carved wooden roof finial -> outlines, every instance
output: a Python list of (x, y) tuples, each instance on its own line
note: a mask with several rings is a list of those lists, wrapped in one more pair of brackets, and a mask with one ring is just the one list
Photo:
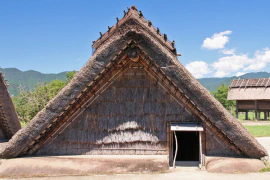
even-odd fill
[(137, 6), (132, 5), (131, 9), (134, 10), (138, 11), (136, 7)]

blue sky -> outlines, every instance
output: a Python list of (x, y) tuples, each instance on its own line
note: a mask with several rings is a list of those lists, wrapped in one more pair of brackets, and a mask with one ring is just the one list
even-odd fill
[(145, 18), (151, 20), (155, 26), (160, 28), (161, 32), (168, 34), (169, 40), (175, 40), (177, 51), (183, 55), (178, 60), (187, 67), (196, 78), (208, 77), (220, 77), (238, 75), (248, 72), (270, 71), (270, 33), (270, 0), (234, 0), (204, 1), (198, 0), (178, 1), (168, 0), (164, 1), (150, 0), (133, 1), (129, 0), (100, 1), (80, 0), (45, 0), (41, 1), (31, 0), (12, 0), (8, 1), (0, 0), (0, 68), (16, 67), (21, 70), (35, 70), (45, 73), (58, 73), (63, 71), (78, 70), (85, 64), (92, 54), (92, 40), (96, 40), (99, 36), (99, 32), (106, 32), (108, 25), (112, 26), (116, 22), (115, 17), (123, 17), (123, 10), (133, 5), (143, 12)]

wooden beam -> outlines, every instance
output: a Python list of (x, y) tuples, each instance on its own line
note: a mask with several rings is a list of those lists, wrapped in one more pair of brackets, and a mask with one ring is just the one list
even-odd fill
[(166, 147), (167, 145), (166, 149), (167, 159), (169, 163), (170, 159), (170, 122), (167, 122), (166, 125), (166, 132), (167, 138)]
[(238, 120), (238, 101), (236, 99), (236, 117)]

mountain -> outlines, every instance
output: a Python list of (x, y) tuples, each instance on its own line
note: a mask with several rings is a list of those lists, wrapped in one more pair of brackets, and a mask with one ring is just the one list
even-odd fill
[[(55, 79), (64, 80), (66, 77), (66, 72), (62, 72), (57, 74), (44, 74), (37, 71), (30, 70), (28, 71), (21, 71), (15, 68), (1, 68), (0, 66), (0, 70), (5, 76), (4, 78), (8, 81), (9, 87), (8, 87), (10, 94), (15, 96), (18, 95), (19, 91), (18, 87), (21, 85), (27, 90), (32, 90), (38, 82), (49, 82)], [(264, 72), (259, 72), (255, 73), (248, 73), (238, 77), (234, 76), (233, 77), (213, 78), (202, 78), (197, 80), (207, 89), (212, 92), (216, 90), (218, 86), (220, 86), (223, 82), (227, 85), (229, 85), (231, 80), (241, 78), (239, 79), (250, 78), (268, 78), (270, 77), (270, 73)]]
[(216, 78), (202, 78), (197, 80), (207, 89), (211, 92), (216, 90), (218, 86), (222, 85), (222, 83), (225, 83), (228, 87), (230, 84), (231, 80), (235, 79), (256, 78), (270, 78), (270, 73), (264, 72), (258, 72), (254, 73), (248, 73), (238, 77), (234, 76), (230, 77)]
[(62, 72), (57, 74), (44, 74), (37, 71), (30, 70), (28, 71), (21, 71), (15, 68), (1, 68), (0, 66), (0, 70), (5, 76), (5, 80), (7, 80), (7, 84), (9, 84), (9, 87), (8, 87), (10, 94), (15, 96), (18, 95), (19, 91), (18, 87), (21, 85), (26, 89), (24, 90), (32, 90), (37, 83), (40, 82), (49, 82), (55, 79), (64, 80), (66, 77), (66, 72)]

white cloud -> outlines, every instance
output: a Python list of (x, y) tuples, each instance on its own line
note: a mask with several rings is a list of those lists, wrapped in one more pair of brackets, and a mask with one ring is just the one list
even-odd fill
[(213, 50), (211, 49), (220, 49), (224, 48), (224, 45), (229, 42), (229, 37), (225, 35), (228, 35), (232, 33), (232, 31), (228, 30), (223, 32), (217, 33), (215, 33), (211, 38), (207, 38), (203, 41), (202, 48)]
[(263, 69), (265, 66), (266, 68), (266, 63), (262, 62), (255, 62), (251, 63), (248, 67), (244, 68), (244, 70), (250, 70), (257, 71)]
[(215, 71), (214, 77), (223, 77), (229, 75), (232, 73), (239, 72), (235, 75), (241, 75), (241, 73), (243, 73), (247, 71), (260, 71), (264, 69), (267, 65), (267, 63), (270, 63), (270, 50), (269, 48), (265, 48), (262, 50), (258, 50), (254, 53), (253, 57), (248, 57), (248, 55), (246, 54), (241, 54), (239, 55), (235, 54), (226, 56), (218, 59), (219, 60), (215, 62), (211, 65)]
[(216, 77), (223, 77), (230, 74), (231, 73), (239, 70), (245, 67), (245, 65), (251, 62), (252, 60), (248, 58), (249, 57), (245, 54), (241, 55), (236, 55), (226, 56), (221, 58), (220, 57), (218, 61), (213, 63), (212, 65), (213, 67), (216, 71), (214, 75)]
[(205, 75), (211, 72), (211, 71), (208, 64), (203, 61), (195, 61), (193, 62), (192, 62), (186, 65), (187, 70), (196, 78), (201, 78), (205, 76), (203, 75)]
[(261, 61), (266, 63), (270, 62), (270, 49), (267, 47), (262, 50), (264, 51), (257, 50), (254, 56), (254, 60)]
[(237, 72), (236, 75), (238, 77), (243, 75), (247, 73), (248, 72)]
[(224, 49), (219, 52), (222, 52), (224, 54), (228, 55), (232, 55), (235, 54), (235, 49)]

